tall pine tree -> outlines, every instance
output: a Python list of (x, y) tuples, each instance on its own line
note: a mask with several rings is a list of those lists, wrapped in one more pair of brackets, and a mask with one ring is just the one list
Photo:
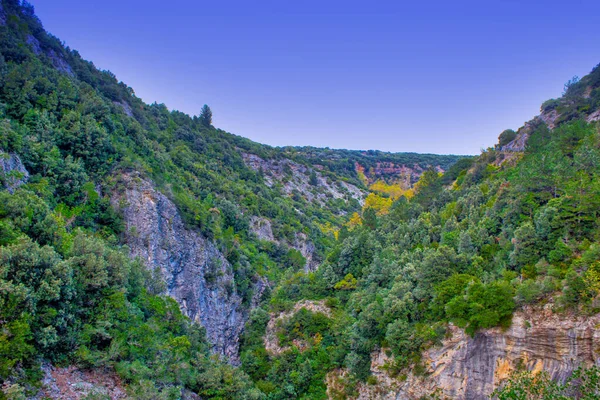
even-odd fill
[(212, 125), (212, 112), (209, 106), (205, 104), (202, 108), (201, 110), (200, 119), (201, 122), (204, 126), (209, 127)]

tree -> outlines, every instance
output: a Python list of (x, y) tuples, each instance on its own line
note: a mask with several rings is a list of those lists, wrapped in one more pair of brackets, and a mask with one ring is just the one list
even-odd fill
[(199, 117), (201, 122), (203, 126), (210, 127), (212, 124), (212, 111), (209, 106), (205, 104), (202, 108), (201, 111), (200, 117)]
[(516, 133), (515, 131), (511, 129), (506, 129), (508, 130), (505, 130), (500, 134), (498, 138), (499, 142), (499, 146), (501, 147), (509, 143), (516, 138)]
[(564, 96), (568, 95), (571, 88), (575, 86), (578, 82), (579, 84), (580, 79), (578, 76), (574, 76), (564, 84), (563, 95)]
[(313, 186), (318, 186), (318, 179), (316, 173), (313, 171), (312, 170), (310, 176), (309, 180), (309, 184)]

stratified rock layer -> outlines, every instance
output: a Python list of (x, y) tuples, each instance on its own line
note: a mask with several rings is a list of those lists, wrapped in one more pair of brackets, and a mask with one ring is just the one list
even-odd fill
[[(481, 331), (472, 338), (456, 327), (451, 326), (451, 336), (443, 341), (442, 345), (431, 348), (422, 354), (426, 373), (420, 377), (410, 373), (401, 379), (389, 377), (383, 366), (390, 361), (384, 350), (372, 354), (372, 371), (377, 380), (377, 385), (361, 385), (359, 399), (417, 399), (437, 391), (442, 395), (452, 399), (465, 400), (488, 399), (494, 389), (516, 369), (522, 366), (534, 372), (545, 371), (556, 381), (565, 381), (578, 366), (600, 365), (600, 314), (590, 317), (557, 315), (548, 306), (544, 308), (528, 308), (515, 314), (512, 326), (504, 332), (498, 328)], [(335, 375), (343, 375), (344, 371), (336, 371), (328, 377), (328, 382), (335, 382)]]

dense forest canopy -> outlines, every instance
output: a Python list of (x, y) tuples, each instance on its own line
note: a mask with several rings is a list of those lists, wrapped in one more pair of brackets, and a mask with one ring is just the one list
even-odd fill
[[(388, 369), (396, 376), (421, 369), (420, 352), (444, 339), (450, 322), (472, 335), (482, 329), (510, 325), (513, 312), (522, 305), (548, 303), (558, 312), (597, 313), (600, 288), (600, 225), (600, 141), (597, 118), (600, 107), (600, 66), (586, 77), (568, 82), (564, 96), (544, 103), (541, 116), (517, 131), (502, 131), (498, 144), (473, 157), (265, 146), (212, 127), (211, 107), (205, 106), (196, 117), (170, 110), (163, 104), (146, 104), (109, 71), (101, 71), (44, 30), (30, 3), (13, 0), (0, 1), (0, 148), (4, 160), (23, 165), (3, 174), (0, 197), (0, 382), (5, 386), (0, 397), (29, 396), (39, 388), (42, 362), (113, 371), (122, 379), (132, 398), (179, 398), (190, 391), (204, 398), (241, 399), (327, 399), (325, 378), (334, 368), (347, 371), (340, 399), (354, 395), (358, 382), (374, 383), (370, 370), (371, 352), (384, 348), (394, 360)], [(242, 340), (240, 368), (232, 366), (211, 353), (202, 327), (186, 318), (176, 301), (164, 295), (164, 282), (139, 259), (131, 259), (123, 242), (124, 220), (111, 204), (110, 194), (122, 184), (118, 176), (134, 170), (150, 180), (176, 204), (187, 226), (214, 242), (233, 267), (236, 291), (250, 311), (255, 282), (266, 278), (271, 288), (251, 311)], [(319, 269), (306, 270), (304, 257), (292, 244), (300, 232), (312, 242)], [(253, 217), (270, 220), (277, 242), (261, 239), (249, 228)], [(247, 155), (257, 156), (265, 165), (281, 165), (281, 181), (272, 182), (267, 170), (248, 166)], [(337, 197), (326, 192), (324, 185), (350, 184), (366, 197), (361, 201), (346, 189)], [(269, 328), (272, 315), (292, 311), (299, 301), (311, 301), (316, 309), (301, 309)], [(314, 198), (298, 190), (285, 192), (286, 183), (297, 179), (302, 173)], [(265, 335), (271, 327), (283, 351), (274, 354), (265, 348)], [(528, 385), (532, 377), (518, 376), (507, 390)], [(397, 175), (407, 168), (416, 173), (400, 185)]]

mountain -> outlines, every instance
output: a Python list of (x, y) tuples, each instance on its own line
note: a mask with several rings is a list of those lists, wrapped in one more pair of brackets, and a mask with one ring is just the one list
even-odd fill
[(411, 190), (392, 202), (368, 202), (360, 215), (353, 216), (314, 276), (292, 275), (274, 290), (269, 307), (253, 311), (242, 344), (242, 367), (263, 391), (279, 399), (300, 392), (307, 398), (411, 399), (434, 398), (471, 399), (533, 399), (600, 398), (600, 376), (597, 325), (600, 314), (598, 255), (600, 188), (600, 131), (600, 64), (586, 77), (568, 82), (563, 97), (543, 103), (540, 114), (516, 131), (506, 130), (499, 135), (499, 142), (474, 159), (462, 159), (442, 174), (428, 169)]
[(599, 398), (600, 380), (598, 335), (600, 282), (598, 211), (600, 207), (600, 65), (584, 78), (568, 81), (563, 97), (543, 103), (540, 114), (516, 131), (502, 131), (498, 142), (475, 157), (268, 146), (214, 128), (208, 105), (196, 117), (143, 101), (109, 71), (101, 71), (45, 31), (29, 2), (0, 0), (0, 12), (0, 304), (0, 398), (279, 399), (409, 399), (432, 398), (480, 399)]
[[(0, 141), (2, 186), (0, 208), (0, 378), (4, 398), (105, 395), (138, 398), (264, 398), (265, 394), (241, 368), (240, 339), (253, 312), (268, 307), (273, 289), (294, 276), (312, 277), (346, 230), (346, 222), (371, 204), (390, 202), (409, 190), (425, 171), (445, 172), (463, 157), (288, 147), (275, 149), (212, 127), (207, 107), (200, 116), (189, 116), (160, 104), (146, 104), (110, 72), (100, 70), (45, 31), (28, 1), (2, 0), (0, 4)], [(79, 381), (77, 388), (62, 383)]]

